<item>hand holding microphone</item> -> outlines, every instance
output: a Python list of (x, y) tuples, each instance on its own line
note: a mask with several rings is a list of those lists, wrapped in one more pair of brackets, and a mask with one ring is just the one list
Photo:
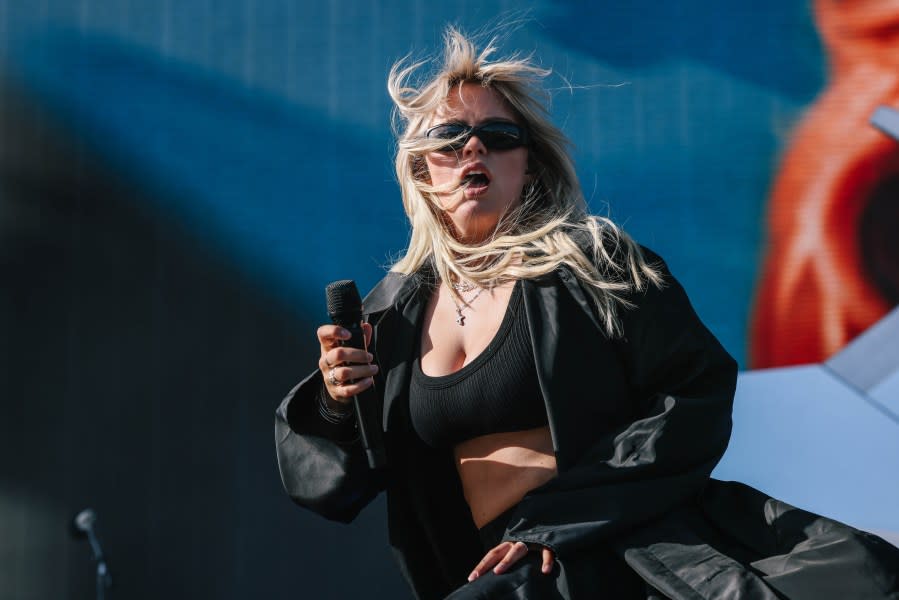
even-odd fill
[(319, 364), (329, 397), (328, 410), (337, 414), (355, 412), (357, 425), (370, 468), (379, 468), (386, 464), (383, 447), (379, 409), (373, 387), (373, 376), (378, 370), (377, 365), (370, 364), (373, 358), (367, 349), (372, 333), (371, 325), (362, 322), (362, 306), (360, 297), (353, 280), (341, 280), (328, 285), (326, 289), (328, 311), (334, 324), (321, 326), (317, 331), (321, 349)]
[(323, 325), (316, 331), (322, 349), (319, 364), (329, 395), (333, 402), (328, 404), (338, 411), (351, 409), (353, 397), (374, 385), (372, 377), (378, 370), (377, 365), (369, 364), (373, 358), (365, 349), (371, 337), (371, 326), (363, 322), (362, 327), (365, 342), (362, 348), (357, 348), (341, 345), (352, 341), (352, 334), (346, 329), (337, 325)]

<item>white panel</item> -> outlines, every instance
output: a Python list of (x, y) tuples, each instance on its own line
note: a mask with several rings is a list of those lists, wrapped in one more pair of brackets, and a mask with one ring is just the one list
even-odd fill
[(899, 369), (899, 308), (896, 308), (854, 340), (845, 348), (825, 363), (832, 370), (852, 385), (867, 392)]
[(819, 365), (745, 372), (739, 376), (734, 412), (734, 431), (729, 449), (712, 476), (741, 481), (800, 508), (828, 516), (864, 529), (899, 533), (899, 424), (888, 417), (874, 404)]
[(892, 137), (899, 140), (899, 111), (886, 106), (882, 106), (877, 108), (871, 119), (871, 124)]
[(893, 373), (870, 390), (868, 395), (877, 401), (899, 418), (899, 368)]

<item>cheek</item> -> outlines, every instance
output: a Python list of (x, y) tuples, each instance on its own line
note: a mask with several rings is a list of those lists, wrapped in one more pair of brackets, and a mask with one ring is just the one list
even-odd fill
[(424, 159), (425, 169), (425, 176), (432, 184), (437, 185), (443, 184), (450, 180), (453, 168), (434, 160), (426, 158)]
[(510, 192), (514, 192), (516, 196), (520, 194), (528, 180), (529, 176), (526, 174), (527, 166), (526, 157), (515, 157), (515, 159), (507, 162), (503, 167), (503, 178), (506, 182)]

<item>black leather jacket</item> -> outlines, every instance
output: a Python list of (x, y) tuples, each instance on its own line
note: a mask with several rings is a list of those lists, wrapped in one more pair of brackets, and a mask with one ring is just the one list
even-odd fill
[[(661, 265), (666, 285), (630, 296), (634, 308), (622, 310), (623, 338), (606, 337), (578, 280), (565, 267), (542, 279), (522, 281), (523, 302), (557, 461), (558, 476), (528, 493), (513, 511), (504, 538), (552, 547), (557, 559), (563, 596), (580, 598), (571, 566), (580, 554), (601, 545), (611, 548), (654, 588), (671, 598), (777, 597), (764, 572), (747, 565), (753, 561), (787, 552), (804, 537), (761, 544), (751, 553), (743, 542), (716, 533), (729, 527), (745, 537), (747, 523), (772, 523), (759, 493), (744, 486), (710, 481), (708, 477), (728, 445), (737, 365), (695, 314), (682, 288), (657, 256), (645, 249), (648, 259)], [(388, 468), (372, 472), (351, 432), (326, 425), (316, 414), (316, 398), (322, 382), (317, 370), (295, 387), (276, 411), (276, 445), (283, 484), (294, 501), (333, 520), (348, 522), (383, 489), (387, 491), (390, 542), (403, 572), (418, 599), (439, 599), (464, 582), (473, 564), (457, 560), (459, 556), (479, 556), (483, 552), (466, 512), (451, 457), (432, 450), (408, 433), (407, 394), (415, 335), (430, 292), (427, 269), (409, 276), (390, 273), (366, 297), (363, 308), (375, 331), (371, 347), (381, 371), (375, 381), (381, 399)]]

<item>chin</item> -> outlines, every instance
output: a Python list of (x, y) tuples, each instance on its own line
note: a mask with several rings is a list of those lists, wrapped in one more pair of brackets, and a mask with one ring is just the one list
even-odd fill
[(495, 223), (493, 227), (473, 228), (469, 228), (463, 231), (457, 229), (457, 239), (462, 242), (472, 244), (478, 244), (489, 238), (495, 232)]
[(478, 214), (478, 211), (472, 211), (466, 214), (456, 216), (470, 217), (466, 221), (464, 225), (459, 224), (460, 219), (454, 219), (454, 226), (456, 233), (456, 237), (461, 241), (480, 241), (490, 236), (496, 228), (499, 219), (494, 215), (490, 215)]

